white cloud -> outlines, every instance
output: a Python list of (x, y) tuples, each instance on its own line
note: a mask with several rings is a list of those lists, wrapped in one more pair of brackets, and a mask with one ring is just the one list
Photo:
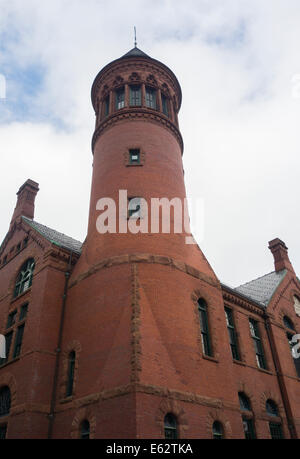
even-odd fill
[[(275, 237), (281, 237), (290, 248), (290, 257), (296, 270), (300, 272), (300, 253), (298, 201), (300, 99), (292, 98), (292, 76), (300, 73), (299, 40), (300, 3), (296, 0), (234, 1), (137, 1), (127, 2), (119, 0), (114, 2), (90, 0), (56, 0), (40, 2), (36, 0), (0, 0), (0, 73), (11, 74), (17, 67), (21, 77), (29, 66), (40, 66), (45, 73), (43, 83), (37, 94), (27, 95), (28, 112), (16, 123), (4, 123), (0, 126), (1, 182), (1, 211), (0, 234), (5, 235), (13, 209), (15, 192), (28, 177), (40, 182), (41, 190), (37, 198), (36, 219), (81, 240), (85, 237), (88, 212), (92, 157), (90, 146), (94, 123), (94, 116), (90, 101), (90, 89), (94, 78), (101, 68), (133, 47), (133, 25), (137, 26), (139, 48), (172, 68), (182, 86), (183, 98), (180, 122), (185, 144), (184, 161), (186, 185), (189, 196), (205, 198), (205, 236), (200, 245), (221, 280), (233, 286), (273, 270), (273, 260), (267, 249), (267, 242)], [(21, 85), (14, 81), (14, 92), (22, 102)], [(40, 120), (30, 118), (30, 111), (43, 115)], [(0, 109), (5, 107), (0, 99)]]

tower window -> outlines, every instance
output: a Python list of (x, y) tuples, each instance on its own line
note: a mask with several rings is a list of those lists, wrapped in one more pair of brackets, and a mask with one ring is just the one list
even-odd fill
[(169, 413), (165, 416), (164, 421), (164, 425), (165, 439), (176, 439), (178, 438), (177, 427), (177, 422), (176, 417), (171, 413)]
[(118, 89), (115, 94), (116, 94), (116, 109), (120, 109), (125, 107), (125, 91), (123, 86), (122, 88)]
[(20, 326), (19, 326), (17, 330), (14, 352), (13, 357), (15, 358), (19, 356), (21, 352), (23, 337), (25, 325), (24, 324)]
[(156, 109), (156, 90), (152, 88), (148, 87), (146, 87), (146, 106), (153, 109)]
[(130, 164), (140, 164), (140, 150), (138, 149), (130, 149), (129, 152), (129, 160)]
[(35, 269), (35, 264), (34, 259), (28, 259), (23, 265), (20, 270), (16, 281), (14, 293), (14, 297), (16, 297), (30, 288), (32, 284), (33, 275), (34, 267)]
[(169, 117), (168, 101), (167, 97), (163, 94), (161, 94), (162, 106), (162, 110), (165, 115)]
[(233, 318), (233, 313), (231, 309), (227, 308), (225, 308), (225, 313), (227, 326), (229, 337), (230, 345), (233, 359), (237, 360), (241, 360), (239, 355), (237, 339)]
[(81, 424), (80, 438), (83, 439), (89, 439), (90, 437), (90, 424), (88, 420), (84, 420)]
[(141, 198), (139, 197), (131, 197), (133, 198), (129, 198), (128, 207), (128, 217), (131, 218), (141, 218)]
[(218, 421), (215, 421), (213, 424), (212, 430), (213, 432), (213, 439), (223, 439), (224, 437), (223, 428), (222, 424)]
[(132, 85), (134, 86), (130, 86), (130, 106), (140, 106), (141, 104), (141, 87), (137, 85)]
[(75, 371), (75, 366), (76, 356), (75, 351), (71, 351), (69, 354), (68, 361), (68, 369), (67, 384), (66, 397), (68, 397), (72, 395), (73, 393), (74, 375)]
[(266, 365), (263, 348), (262, 345), (259, 330), (257, 321), (253, 320), (254, 319), (249, 319), (250, 331), (253, 341), (256, 355), (256, 359), (258, 367), (264, 369), (266, 369)]
[(109, 115), (110, 98), (110, 97), (108, 94), (104, 100), (104, 115), (105, 117)]
[(204, 354), (208, 356), (212, 356), (212, 352), (210, 338), (208, 321), (207, 306), (207, 305), (204, 299), (200, 298), (198, 301), (198, 310), (200, 322), (201, 330), (201, 337), (203, 350)]

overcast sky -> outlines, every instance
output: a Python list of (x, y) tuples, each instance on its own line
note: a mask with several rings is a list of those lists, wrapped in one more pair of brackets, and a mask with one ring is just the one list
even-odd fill
[(179, 119), (185, 145), (183, 157), (187, 192), (192, 202), (200, 198), (204, 204), (204, 225), (194, 225), (194, 235), (221, 282), (236, 286), (274, 270), (273, 258), (267, 247), (269, 241), (277, 237), (285, 241), (296, 273), (300, 274), (299, 199), (300, 143), (300, 0), (133, 0), (129, 1), (113, 0), (0, 0), (0, 74), (5, 76), (7, 88), (5, 100), (0, 98), (0, 148), (1, 162), (0, 199), (0, 240), (5, 237), (14, 207), (18, 188), (30, 177), (41, 185), (36, 201), (35, 220), (82, 241), (86, 234), (90, 192), (92, 156), (90, 145), (94, 127), (94, 115), (90, 99), (90, 89), (96, 75), (103, 66), (124, 54), (133, 47), (133, 26), (137, 27), (139, 49), (170, 66), (182, 86), (183, 101)]

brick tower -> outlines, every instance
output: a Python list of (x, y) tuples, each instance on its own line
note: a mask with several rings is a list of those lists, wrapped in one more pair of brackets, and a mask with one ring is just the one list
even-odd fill
[[(83, 418), (95, 419), (94, 435), (98, 438), (159, 438), (164, 436), (164, 416), (170, 412), (175, 416), (180, 426), (179, 436), (199, 436), (188, 425), (188, 418), (200, 415), (203, 406), (190, 403), (190, 398), (206, 396), (214, 399), (219, 393), (218, 384), (212, 384), (216, 379), (215, 366), (210, 363), (220, 359), (219, 370), (227, 374), (227, 364), (230, 350), (221, 348), (217, 351), (211, 343), (200, 344), (205, 338), (199, 315), (199, 299), (210, 308), (208, 321), (214, 321), (213, 335), (222, 342), (227, 336), (220, 284), (198, 245), (186, 243), (187, 232), (176, 233), (172, 230), (175, 214), (171, 212), (171, 233), (162, 232), (161, 220), (158, 233), (151, 232), (151, 198), (176, 198), (184, 203), (185, 191), (182, 161), (183, 144), (177, 117), (181, 102), (181, 90), (175, 75), (166, 65), (150, 57), (136, 47), (125, 55), (104, 67), (97, 76), (92, 87), (92, 101), (96, 114), (96, 127), (92, 143), (94, 157), (88, 233), (79, 259), (70, 278), (63, 337), (60, 381), (66, 378), (70, 352), (76, 352), (76, 359), (73, 394), (65, 399), (64, 411), (56, 416), (54, 436), (61, 435), (72, 405), (72, 398), (86, 398), (100, 403), (85, 406), (76, 419), (73, 436), (78, 435), (78, 427)], [(149, 231), (134, 233), (119, 229), (129, 221), (132, 198), (145, 199), (149, 207)], [(99, 234), (97, 220), (100, 214), (98, 200), (105, 198), (113, 199), (117, 209), (116, 233)], [(222, 385), (232, 403), (237, 402), (230, 378), (223, 378)], [(119, 190), (126, 190), (125, 207), (119, 216)], [(66, 385), (62, 384), (60, 398), (66, 393)], [(140, 215), (139, 224), (145, 224), (145, 215)]]

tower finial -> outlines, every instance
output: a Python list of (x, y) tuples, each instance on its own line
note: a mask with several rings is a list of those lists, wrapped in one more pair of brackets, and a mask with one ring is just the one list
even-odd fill
[(137, 47), (137, 41), (136, 30), (136, 26), (134, 26), (134, 35), (135, 41), (134, 42), (134, 46)]

